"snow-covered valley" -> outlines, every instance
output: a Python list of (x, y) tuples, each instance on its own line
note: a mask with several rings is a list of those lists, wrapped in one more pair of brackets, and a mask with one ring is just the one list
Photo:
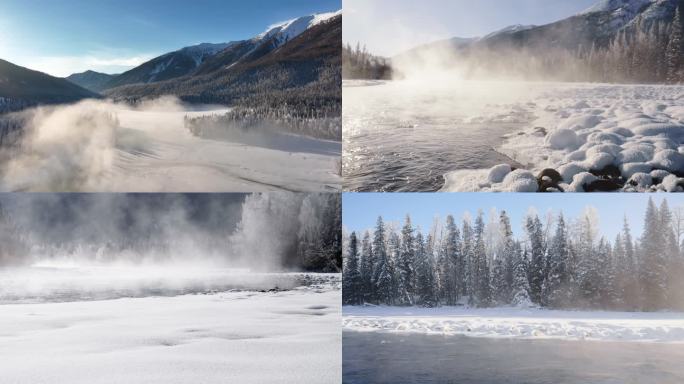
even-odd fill
[[(379, 190), (397, 180), (406, 185), (418, 176), (438, 172), (444, 175), (439, 184), (412, 185), (411, 190), (535, 192), (541, 190), (587, 191), (591, 190), (676, 191), (682, 189), (684, 169), (684, 86), (646, 85), (622, 85), (501, 81), (430, 81), (346, 82), (344, 87), (345, 109), (344, 135), (345, 139), (344, 169), (354, 190)], [(379, 132), (385, 138), (392, 133), (394, 139), (383, 143), (373, 139)], [(554, 170), (550, 177), (540, 172), (549, 168)], [(379, 179), (388, 181), (381, 185), (368, 183)], [(411, 165), (398, 170), (404, 163)], [(383, 163), (377, 159), (392, 159)], [(475, 154), (470, 148), (479, 148)]]
[[(339, 274), (247, 274), (236, 271), (206, 270), (186, 270), (186, 279), (180, 278), (183, 269), (159, 269), (156, 274), (147, 269), (134, 274), (132, 270), (69, 269), (62, 271), (40, 268), (32, 271), (11, 270), (14, 280), (0, 282), (0, 296), (13, 291), (13, 299), (0, 304), (0, 376), (3, 382), (16, 383), (225, 383), (338, 383), (341, 377), (340, 291)], [(158, 290), (131, 296), (130, 290), (133, 285), (144, 287), (153, 281)], [(242, 290), (227, 288), (231, 280), (253, 283), (253, 288)], [(23, 287), (33, 290), (31, 300), (17, 299), (16, 292)], [(106, 290), (114, 294), (107, 300), (95, 300), (89, 295)], [(36, 300), (35, 296), (42, 292), (45, 300)], [(53, 279), (45, 279), (48, 273), (53, 273)], [(66, 298), (58, 293), (71, 292)]]
[(435, 308), (367, 307), (345, 306), (343, 310), (343, 327), (344, 331), (408, 333), (417, 333), (450, 336), (459, 335), (463, 336), (491, 338), (582, 340), (590, 341), (684, 343), (684, 313), (670, 312), (630, 312), (572, 311), (508, 308), (468, 309), (451, 307)]
[(86, 101), (80, 104), (64, 107), (54, 112), (39, 112), (33, 120), (34, 134), (18, 153), (6, 156), (2, 189), (8, 191), (69, 191), (182, 192), (300, 191), (335, 191), (341, 188), (338, 166), (342, 143), (289, 135), (289, 140), (278, 140), (265, 137), (259, 141), (242, 142), (199, 138), (193, 135), (184, 125), (184, 118), (225, 113), (227, 109), (186, 110), (171, 102), (166, 105), (149, 108), (129, 108), (108, 103)]

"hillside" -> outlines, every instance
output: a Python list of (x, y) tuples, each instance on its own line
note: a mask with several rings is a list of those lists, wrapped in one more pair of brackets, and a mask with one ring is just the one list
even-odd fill
[(684, 0), (603, 0), (583, 12), (549, 24), (538, 26), (514, 25), (477, 39), (464, 39), (454, 38), (429, 44), (407, 51), (393, 58), (393, 62), (414, 64), (434, 61), (434, 53), (439, 51), (445, 65), (461, 65), (465, 73), (480, 74), (492, 73), (572, 80), (620, 82), (684, 82), (684, 48), (683, 44), (684, 24), (681, 16), (676, 18), (678, 6), (684, 12)]
[[(304, 104), (310, 107), (314, 106), (321, 112), (327, 108), (339, 110), (341, 99), (340, 83), (341, 79), (341, 55), (342, 15), (336, 15), (307, 29), (292, 39), (281, 40), (282, 35), (265, 36), (259, 47), (241, 56), (241, 52), (250, 50), (248, 43), (237, 44), (217, 55), (200, 66), (196, 74), (156, 83), (131, 85), (107, 90), (106, 94), (111, 98), (132, 100), (168, 95), (175, 95), (188, 102), (232, 104), (241, 102), (246, 103), (280, 105), (285, 103), (294, 104)], [(241, 58), (235, 61), (236, 56)]]
[(102, 96), (83, 88), (64, 79), (54, 77), (41, 72), (31, 70), (0, 59), (0, 113), (5, 109), (17, 109), (24, 105), (49, 104), (73, 102), (86, 98), (97, 98)]
[(90, 71), (70, 75), (65, 79), (86, 89), (90, 90), (94, 92), (99, 92), (103, 90), (106, 83), (112, 80), (116, 75), (112, 75), (88, 70)]

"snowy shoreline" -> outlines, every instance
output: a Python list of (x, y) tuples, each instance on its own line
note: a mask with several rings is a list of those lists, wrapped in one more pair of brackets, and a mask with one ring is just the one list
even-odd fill
[[(547, 168), (555, 169), (563, 179), (557, 184), (563, 191), (582, 192), (596, 188), (630, 191), (666, 191), (671, 192), (684, 190), (684, 111), (684, 86), (670, 85), (628, 85), (573, 83), (530, 83), (526, 92), (516, 103), (496, 105), (494, 109), (516, 111), (516, 116), (531, 116), (523, 130), (506, 135), (503, 145), (496, 150), (522, 164), (527, 164), (531, 169), (511, 170), (510, 166), (499, 165), (490, 169), (470, 170), (456, 170), (445, 175), (445, 184), (442, 191), (502, 191), (535, 192), (540, 188), (539, 172)], [(489, 111), (481, 116), (471, 116), (468, 120), (494, 124), (500, 113)], [(599, 178), (609, 179), (612, 183), (598, 183), (593, 187), (588, 187)]]
[(340, 292), (338, 283), (334, 283), (300, 287), (288, 291), (262, 292), (249, 291), (186, 295), (169, 297), (120, 298), (113, 300), (0, 305), (0, 375), (4, 382), (21, 383), (214, 383), (337, 383), (341, 375)]
[(473, 337), (527, 339), (549, 339), (572, 340), (670, 343), (684, 343), (684, 313), (669, 312), (601, 312), (528, 309), (510, 308), (469, 309), (452, 307), (433, 308), (403, 307), (371, 307), (343, 306), (342, 326), (344, 331), (371, 332), (416, 333), (451, 336), (458, 335)]

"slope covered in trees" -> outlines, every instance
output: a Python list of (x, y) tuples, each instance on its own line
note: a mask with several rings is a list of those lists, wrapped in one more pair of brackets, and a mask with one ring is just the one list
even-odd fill
[(17, 110), (39, 104), (55, 104), (72, 102), (87, 98), (99, 98), (100, 96), (64, 79), (54, 77), (41, 72), (31, 70), (0, 59), (0, 113)]
[(537, 214), (528, 214), (525, 223), (525, 236), (514, 238), (509, 217), (504, 210), (485, 225), (483, 212), (479, 212), (473, 223), (467, 216), (459, 227), (452, 215), (447, 216), (445, 225), (435, 224), (426, 235), (412, 226), (409, 215), (401, 231), (386, 223), (379, 217), (373, 233), (351, 233), (346, 250), (343, 283), (345, 305), (358, 305), (367, 303), (397, 306), (415, 305), (429, 307), (444, 305), (467, 305), (481, 307), (504, 306), (534, 306), (553, 308), (649, 311), (684, 308), (684, 283), (681, 278), (684, 271), (684, 211), (670, 208), (664, 199), (659, 207), (649, 198), (642, 236), (633, 236), (626, 218), (623, 228), (612, 242), (599, 234), (596, 215), (590, 209), (576, 220), (569, 220), (562, 213), (541, 219)]
[[(466, 78), (500, 76), (530, 79), (624, 83), (666, 83), (671, 84), (684, 82), (684, 0), (662, 0), (647, 2), (625, 2), (622, 8), (595, 9), (547, 25), (525, 28), (511, 32), (490, 34), (482, 38), (466, 40), (457, 38), (424, 45), (398, 55), (392, 59), (392, 69), (382, 71), (393, 73), (394, 77), (402, 77), (406, 71), (425, 64), (442, 66), (446, 69), (457, 69)], [(350, 63), (348, 73), (362, 74), (363, 78), (376, 78), (373, 71), (362, 71)], [(361, 67), (374, 68), (372, 56), (361, 51), (368, 60), (362, 61)]]

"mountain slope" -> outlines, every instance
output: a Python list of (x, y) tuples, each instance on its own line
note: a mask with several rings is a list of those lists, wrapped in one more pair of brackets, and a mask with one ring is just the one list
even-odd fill
[(103, 89), (107, 89), (130, 84), (141, 83), (148, 83), (167, 80), (183, 76), (191, 73), (208, 58), (229, 47), (235, 43), (215, 44), (211, 44), (206, 43), (188, 47), (157, 57), (115, 77), (103, 85)]
[(251, 39), (220, 44), (210, 44), (206, 43), (186, 48), (160, 56), (149, 61), (114, 78), (103, 86), (104, 90), (133, 84), (146, 83), (154, 83), (178, 78), (189, 75), (204, 75), (235, 64), (239, 61), (248, 61), (255, 60), (269, 53), (287, 43), (311, 28), (341, 14), (341, 11), (329, 13), (309, 15), (290, 20), (270, 27), (263, 33)]
[(115, 98), (134, 99), (152, 97), (171, 94), (191, 102), (233, 103), (239, 100), (250, 100), (255, 103), (267, 102), (276, 104), (287, 98), (288, 102), (324, 105), (330, 106), (340, 102), (341, 62), (340, 56), (341, 50), (342, 16), (337, 14), (331, 18), (318, 22), (291, 40), (287, 37), (284, 44), (278, 46), (284, 36), (277, 33), (268, 37), (264, 35), (259, 46), (255, 47), (245, 43), (235, 45), (204, 64), (195, 75), (186, 76), (173, 80), (143, 85), (132, 85), (108, 90), (107, 95)]
[(103, 90), (103, 86), (108, 82), (112, 80), (116, 75), (111, 75), (88, 70), (90, 71), (70, 75), (66, 79), (71, 82), (84, 88), (90, 90), (94, 92), (99, 92)]
[(0, 97), (5, 98), (24, 101), (30, 103), (60, 103), (77, 101), (86, 98), (94, 98), (101, 97), (97, 94), (70, 82), (65, 79), (53, 77), (44, 73), (21, 67), (0, 59)]

